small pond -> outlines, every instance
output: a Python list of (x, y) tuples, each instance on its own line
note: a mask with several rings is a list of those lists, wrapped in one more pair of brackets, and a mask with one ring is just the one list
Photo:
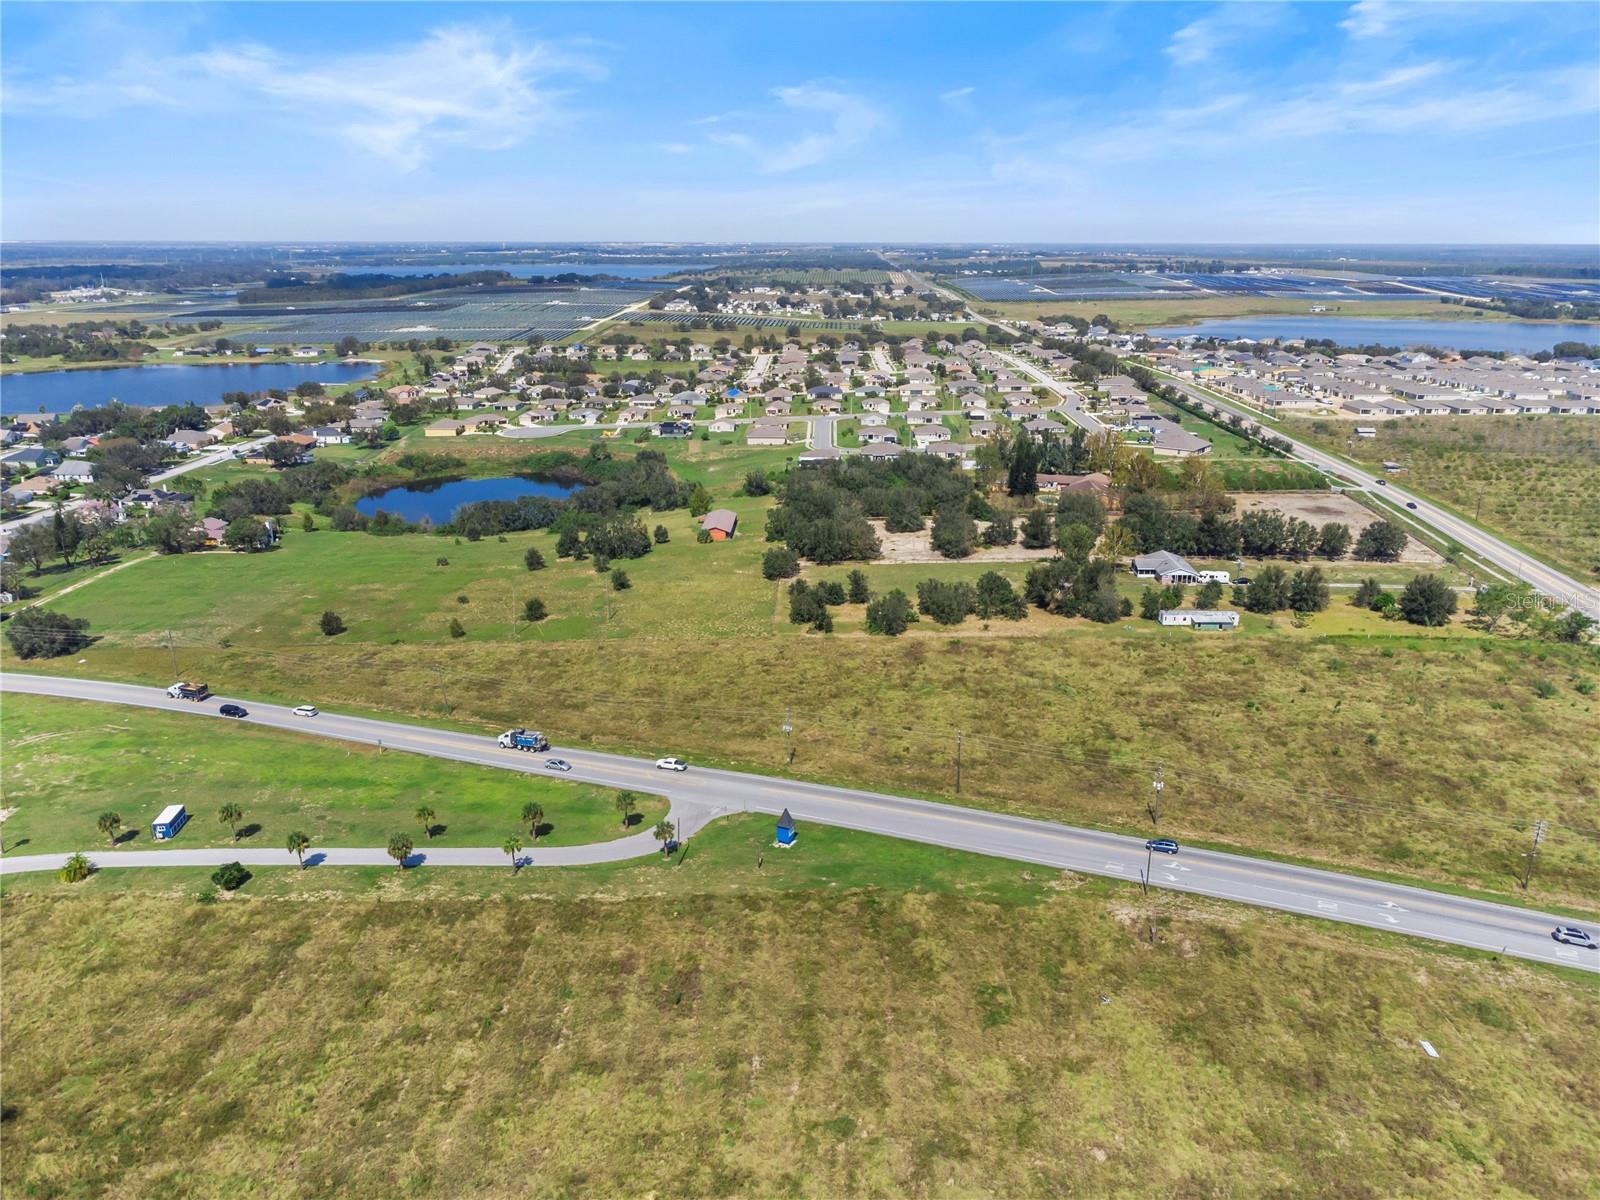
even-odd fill
[(355, 503), (355, 509), (370, 517), (382, 510), (411, 522), (419, 522), (426, 519), (435, 525), (447, 524), (461, 505), (488, 500), (514, 500), (527, 496), (566, 497), (578, 490), (577, 486), (513, 476), (456, 480), (394, 488), (362, 498)]

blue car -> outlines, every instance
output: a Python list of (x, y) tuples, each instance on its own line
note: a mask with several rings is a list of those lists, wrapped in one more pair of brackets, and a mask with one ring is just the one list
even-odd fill
[(1169, 854), (1177, 854), (1179, 850), (1179, 845), (1174, 839), (1160, 838), (1146, 841), (1147, 850)]

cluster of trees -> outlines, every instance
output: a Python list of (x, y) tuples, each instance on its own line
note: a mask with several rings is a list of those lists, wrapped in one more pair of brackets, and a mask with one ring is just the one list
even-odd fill
[(1381, 613), (1387, 618), (1402, 618), (1409, 623), (1432, 627), (1442, 626), (1457, 609), (1457, 597), (1452, 587), (1439, 577), (1431, 574), (1414, 576), (1398, 597), (1386, 590), (1374, 579), (1366, 579), (1358, 587), (1352, 598), (1353, 605)]
[(17, 613), (5, 623), (6, 639), (17, 656), (22, 659), (53, 657), (78, 652), (92, 643), (88, 620), (38, 608), (28, 608)]
[(1268, 566), (1261, 569), (1247, 585), (1234, 586), (1232, 600), (1248, 611), (1266, 614), (1287, 609), (1297, 613), (1310, 613), (1326, 610), (1330, 599), (1329, 586), (1320, 569), (1314, 566), (1296, 571), (1292, 576), (1277, 566)]
[(58, 326), (32, 324), (8, 326), (4, 343), (5, 362), (13, 362), (19, 357), (43, 357), (58, 356), (67, 362), (100, 362), (135, 361), (154, 351), (155, 347), (142, 339), (160, 332), (137, 322), (94, 321)]
[(651, 535), (637, 514), (622, 512), (580, 514), (568, 508), (557, 522), (557, 557), (581, 560), (593, 557), (599, 570), (612, 559), (637, 559), (651, 552), (654, 543)]
[(1504, 624), (1519, 637), (1534, 636), (1567, 643), (1581, 643), (1587, 641), (1596, 624), (1592, 619), (1575, 610), (1561, 612), (1548, 605), (1530, 585), (1519, 581), (1489, 583), (1477, 589), (1471, 614), (1474, 625), (1491, 634)]

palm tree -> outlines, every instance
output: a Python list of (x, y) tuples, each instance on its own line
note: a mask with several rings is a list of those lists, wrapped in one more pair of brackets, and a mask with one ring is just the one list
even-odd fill
[(232, 802), (227, 802), (219, 807), (217, 816), (220, 822), (229, 826), (232, 834), (232, 840), (236, 842), (238, 837), (238, 825), (243, 819), (243, 812), (240, 806)]
[(523, 848), (520, 837), (515, 836), (505, 839), (502, 845), (502, 850), (511, 858), (512, 868), (514, 875), (519, 869), (518, 856)]
[(108, 811), (101, 814), (97, 820), (97, 827), (101, 833), (105, 835), (111, 844), (115, 845), (118, 833), (123, 823), (120, 814), (114, 811)]
[(391, 835), (388, 841), (387, 852), (390, 857), (395, 859), (399, 868), (404, 869), (405, 861), (411, 854), (414, 847), (411, 837), (403, 832), (398, 832)]
[(615, 800), (615, 806), (621, 815), (624, 828), (629, 824), (631, 817), (638, 807), (636, 795), (630, 791), (624, 790), (619, 792)]
[(304, 832), (296, 831), (289, 834), (286, 841), (286, 848), (288, 852), (295, 855), (299, 861), (302, 869), (304, 869), (304, 855), (310, 844), (310, 839)]
[(431, 840), (433, 836), (433, 823), (437, 814), (432, 808), (426, 805), (422, 805), (415, 812), (415, 818), (422, 826), (427, 837)]
[(652, 830), (654, 838), (663, 844), (663, 849), (672, 840), (675, 832), (672, 822), (663, 817)]
[(536, 842), (538, 834), (539, 826), (543, 823), (545, 814), (541, 806), (534, 802), (528, 802), (523, 807), (521, 813), (522, 821), (529, 826), (530, 838)]
[(63, 864), (57, 873), (63, 882), (80, 882), (89, 877), (93, 870), (93, 866), (89, 859), (79, 851), (70, 856)]

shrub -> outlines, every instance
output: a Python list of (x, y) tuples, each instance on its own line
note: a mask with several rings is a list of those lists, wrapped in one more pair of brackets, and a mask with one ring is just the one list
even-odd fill
[(612, 591), (622, 591), (631, 588), (631, 581), (625, 571), (618, 569), (612, 572), (611, 579)]
[(58, 876), (62, 882), (73, 883), (80, 882), (88, 878), (93, 873), (93, 867), (89, 859), (79, 851), (69, 857), (58, 871)]
[(213, 872), (210, 878), (215, 885), (229, 892), (235, 891), (251, 878), (251, 874), (238, 860), (223, 865)]
[(848, 578), (848, 601), (853, 604), (865, 604), (871, 601), (871, 593), (867, 578), (862, 570), (856, 569), (850, 572)]
[(950, 582), (928, 579), (917, 586), (918, 611), (942, 625), (952, 625), (960, 623), (966, 616), (975, 611), (977, 604), (976, 593), (972, 585), (962, 582)]
[(1014, 521), (1009, 512), (1002, 510), (996, 513), (994, 518), (982, 533), (983, 544), (987, 546), (998, 546), (1015, 544), (1017, 534)]
[(530, 572), (545, 568), (547, 564), (542, 552), (535, 546), (529, 546), (524, 556), (525, 568)]
[(1383, 589), (1376, 579), (1369, 577), (1361, 582), (1354, 593), (1351, 600), (1352, 605), (1361, 608), (1372, 610), (1376, 608), (1376, 602)]
[(453, 618), (449, 625), (449, 633), (452, 638), (460, 638), (465, 636), (466, 632), (465, 628), (459, 619)]
[(326, 610), (321, 616), (319, 623), (320, 628), (323, 634), (331, 637), (346, 631), (347, 627), (339, 614), (331, 610)]
[(998, 617), (1009, 620), (1021, 620), (1025, 614), (1025, 605), (1022, 597), (1008, 580), (997, 572), (991, 571), (979, 577), (976, 586), (976, 612), (982, 618)]
[(653, 539), (656, 544), (667, 544), (670, 539), (669, 530), (663, 525), (657, 525), (653, 531)]
[(763, 470), (753, 470), (746, 473), (743, 485), (743, 491), (746, 496), (756, 497), (768, 495), (772, 490), (772, 486)]
[(815, 586), (815, 591), (824, 603), (828, 605), (840, 605), (846, 602), (846, 591), (844, 585), (837, 581), (820, 581)]
[(1195, 602), (1195, 607), (1204, 610), (1215, 609), (1221, 600), (1223, 588), (1221, 583), (1213, 580), (1202, 584), (1196, 593)]
[(765, 552), (762, 562), (762, 573), (764, 578), (771, 580), (790, 578), (798, 574), (800, 567), (799, 558), (794, 552), (784, 547), (772, 547)]
[(539, 597), (531, 597), (525, 600), (522, 619), (529, 622), (536, 622), (544, 620), (548, 616), (545, 602)]

